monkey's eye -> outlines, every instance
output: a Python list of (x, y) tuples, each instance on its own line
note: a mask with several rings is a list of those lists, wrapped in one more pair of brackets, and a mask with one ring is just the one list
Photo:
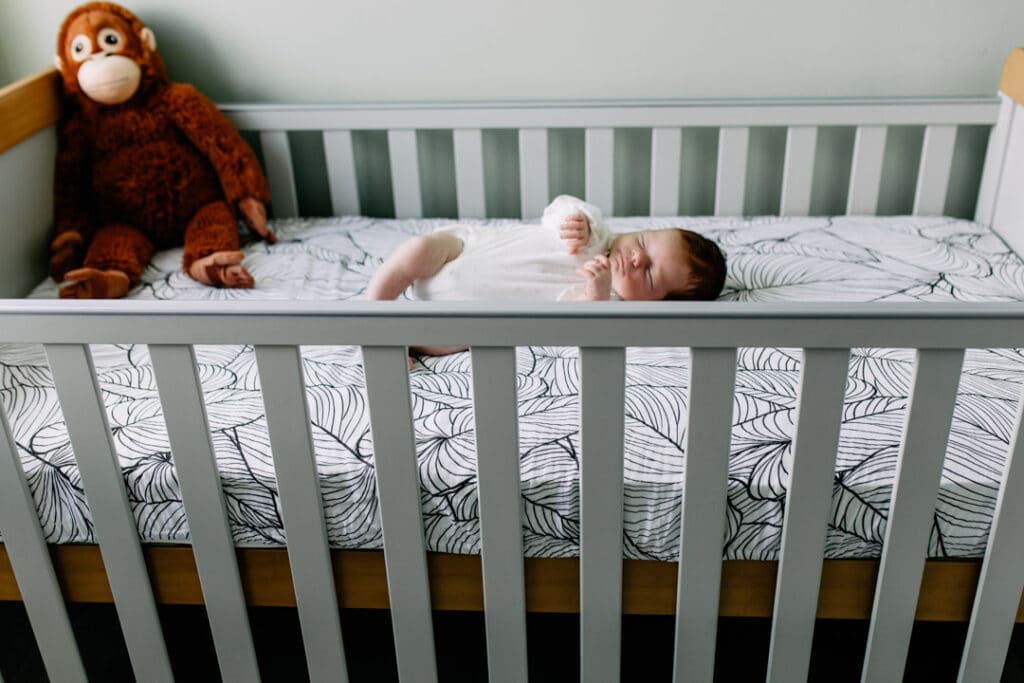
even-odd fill
[(97, 37), (100, 47), (103, 51), (108, 53), (119, 52), (123, 47), (123, 36), (116, 30), (112, 28), (104, 28), (99, 31)]
[(90, 56), (92, 49), (92, 45), (89, 37), (83, 34), (79, 34), (72, 40), (71, 47), (71, 54), (72, 58), (75, 62), (79, 62), (83, 61)]

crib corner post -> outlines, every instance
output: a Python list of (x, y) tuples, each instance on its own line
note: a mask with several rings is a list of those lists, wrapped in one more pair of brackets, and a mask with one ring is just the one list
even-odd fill
[(1024, 185), (1024, 48), (1013, 49), (1005, 62), (999, 95), (1001, 102), (999, 116), (990, 136), (976, 210), (975, 221), (992, 227), (1018, 255), (1024, 254), (1024, 195), (1016, 189)]

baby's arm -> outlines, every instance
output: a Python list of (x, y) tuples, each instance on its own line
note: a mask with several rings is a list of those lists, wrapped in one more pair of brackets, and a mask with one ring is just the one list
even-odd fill
[(415, 237), (404, 242), (389, 256), (371, 278), (366, 290), (366, 298), (372, 300), (392, 300), (398, 297), (403, 291), (417, 280), (434, 276), (447, 263), (460, 255), (463, 248), (463, 242), (453, 234), (443, 231)]
[(569, 254), (576, 254), (582, 250), (589, 255), (605, 253), (611, 236), (599, 208), (580, 199), (569, 195), (560, 195), (553, 200), (545, 210), (542, 219), (542, 225), (558, 235), (566, 243)]

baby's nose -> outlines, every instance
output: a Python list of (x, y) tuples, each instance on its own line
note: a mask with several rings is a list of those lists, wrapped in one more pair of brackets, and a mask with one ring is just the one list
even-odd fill
[(642, 250), (638, 249), (634, 249), (631, 254), (631, 262), (633, 266), (638, 268), (644, 266), (646, 261), (646, 256)]

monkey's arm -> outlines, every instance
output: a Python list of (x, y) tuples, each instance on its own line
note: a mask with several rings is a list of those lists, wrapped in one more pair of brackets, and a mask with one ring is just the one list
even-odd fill
[(55, 236), (51, 244), (50, 275), (57, 282), (62, 281), (65, 273), (81, 265), (84, 237), (92, 219), (90, 178), (91, 156), (80, 120), (72, 115), (60, 125), (58, 153), (55, 164), (53, 196), (54, 200), (54, 228)]
[(237, 208), (243, 199), (252, 198), (266, 204), (270, 200), (268, 184), (254, 153), (231, 123), (213, 104), (190, 85), (174, 83), (167, 89), (165, 97), (169, 118), (210, 162), (217, 174), (226, 199), (232, 207)]

